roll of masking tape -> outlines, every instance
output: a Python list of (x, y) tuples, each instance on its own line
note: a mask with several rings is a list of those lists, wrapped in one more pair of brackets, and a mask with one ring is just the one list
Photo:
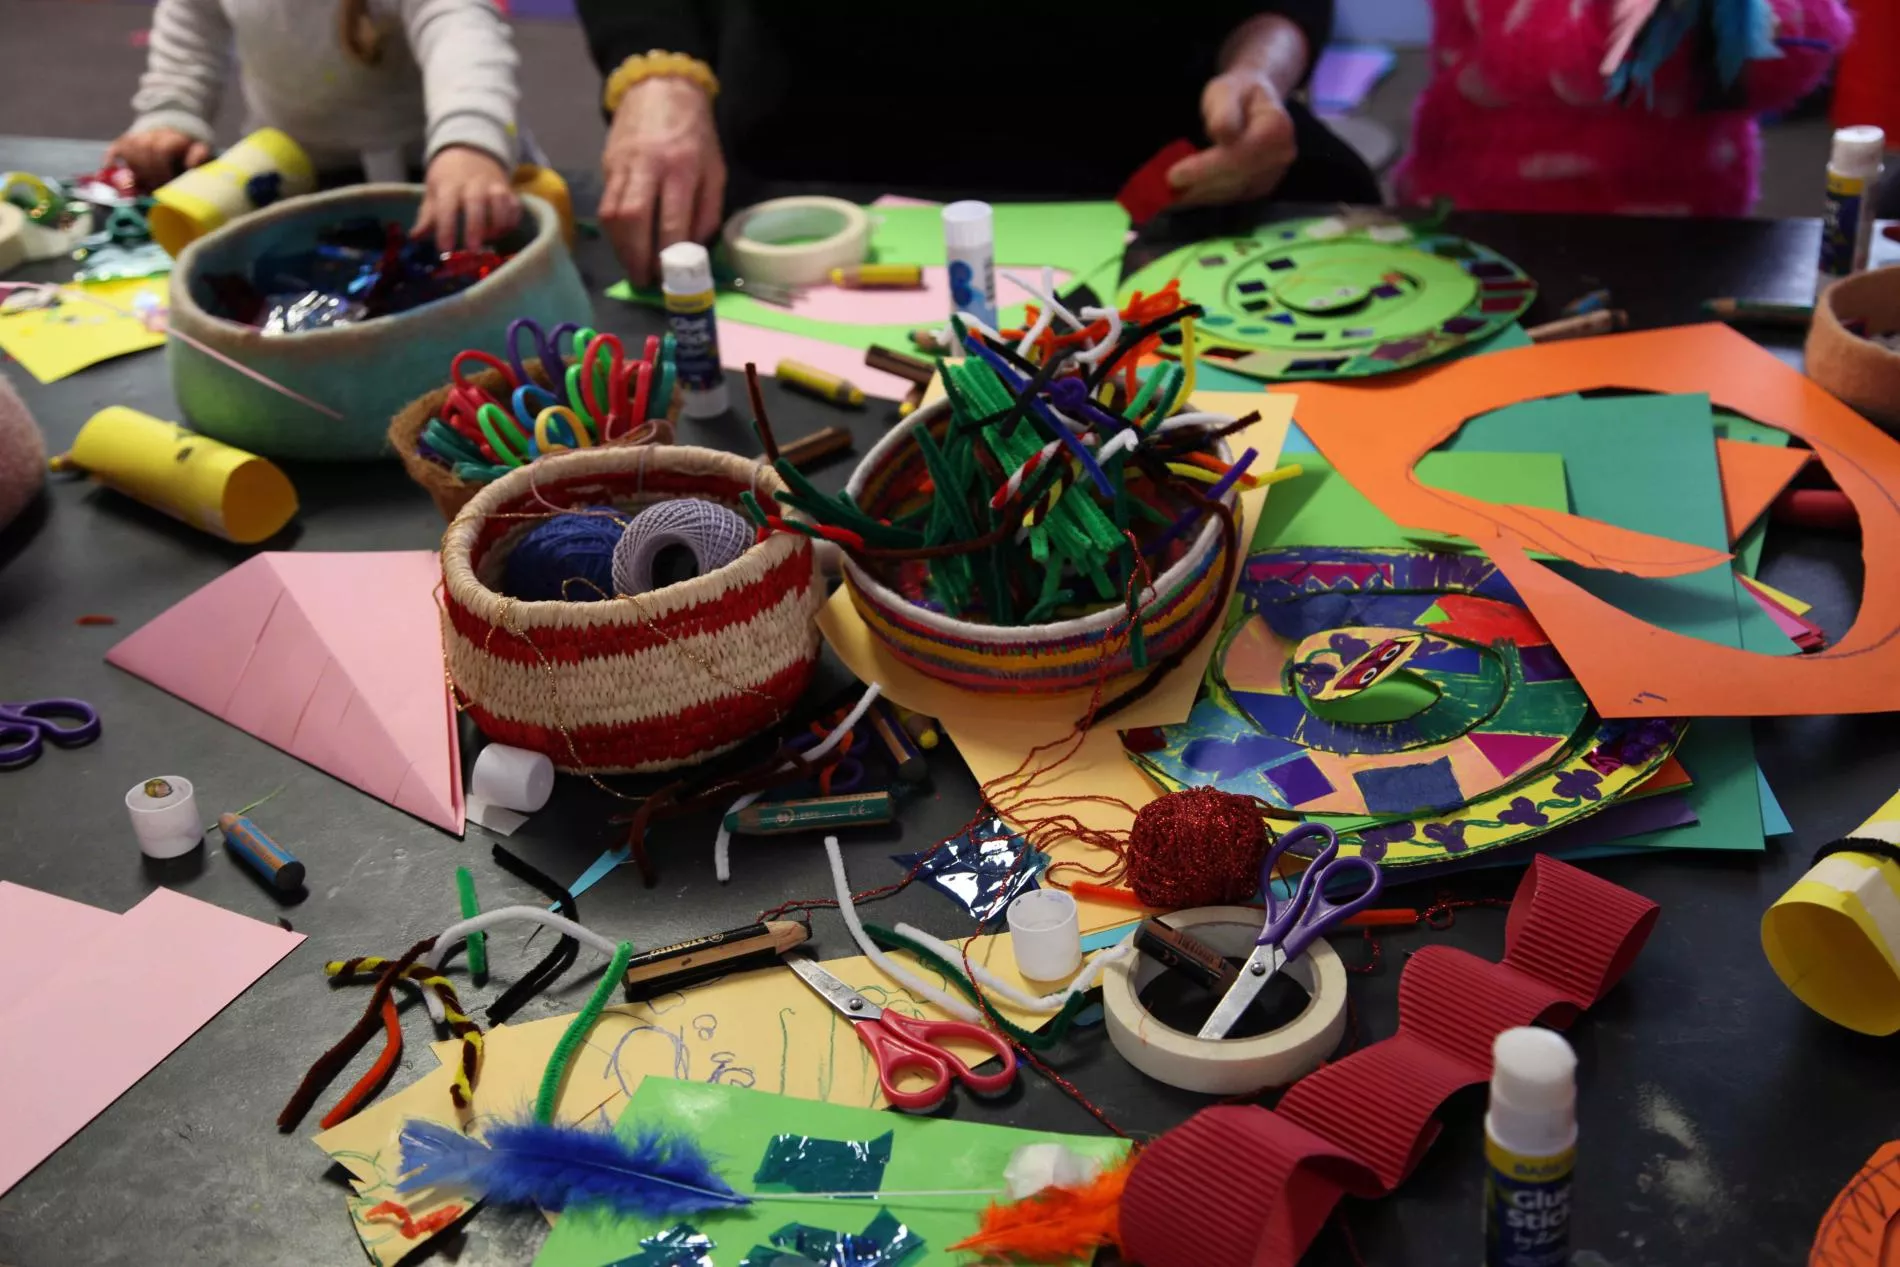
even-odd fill
[(544, 807), (550, 798), (554, 787), (554, 770), (550, 759), (544, 754), (499, 743), (492, 743), (481, 750), (474, 765), (470, 782), (470, 794), (482, 801), (521, 813), (533, 813)]
[[(1139, 993), (1166, 969), (1146, 954), (1123, 960), (1108, 968), (1103, 981), (1103, 998), (1108, 1034), (1117, 1051), (1134, 1067), (1169, 1086), (1209, 1094), (1237, 1094), (1290, 1083), (1317, 1068), (1338, 1045), (1346, 1024), (1347, 980), (1342, 961), (1323, 939), (1282, 969), (1309, 994), (1308, 1004), (1290, 1024), (1254, 1037), (1208, 1040), (1177, 1030), (1158, 1021), (1139, 1001)], [(1261, 926), (1261, 913), (1255, 908), (1226, 906), (1189, 909), (1168, 915), (1166, 922), (1193, 935), (1224, 955), (1241, 958), (1250, 953)]]
[(4, 275), (25, 261), (27, 252), (24, 238), (26, 220), (25, 212), (11, 203), (0, 199), (0, 277)]
[(1763, 948), (1773, 970), (1796, 997), (1823, 1017), (1861, 1033), (1883, 1037), (1900, 1031), (1900, 846), (1900, 795), (1896, 797), (1846, 838), (1828, 847), (1812, 868), (1764, 913), (1760, 929)]
[(203, 832), (192, 784), (182, 776), (172, 775), (148, 779), (127, 791), (125, 802), (141, 852), (155, 859), (171, 859), (187, 853), (199, 845)]
[(842, 199), (818, 196), (797, 196), (771, 200), (739, 211), (726, 222), (722, 237), (733, 266), (742, 278), (778, 285), (811, 285), (827, 280), (832, 269), (863, 263), (869, 249), (871, 224), (863, 208)]

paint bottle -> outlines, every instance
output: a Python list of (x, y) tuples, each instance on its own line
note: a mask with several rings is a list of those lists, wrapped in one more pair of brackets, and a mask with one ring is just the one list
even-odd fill
[(1562, 1267), (1569, 1262), (1571, 1187), (1577, 1133), (1575, 1113), (1575, 1054), (1563, 1036), (1543, 1028), (1524, 1027), (1505, 1030), (1493, 1043), (1494, 1068), (1485, 1123), (1486, 1178), (1484, 1204), (1485, 1267)]
[(1817, 280), (1817, 291), (1841, 278), (1866, 269), (1874, 218), (1870, 198), (1881, 167), (1885, 132), (1878, 126), (1858, 125), (1835, 130), (1826, 176), (1826, 196)]
[(688, 418), (709, 418), (728, 413), (729, 403), (718, 347), (714, 284), (708, 251), (699, 243), (683, 242), (665, 248), (660, 254), (663, 293), (669, 328), (676, 340), (676, 361), (682, 413)]
[(948, 204), (942, 210), (952, 314), (969, 313), (993, 330), (998, 326), (994, 258), (993, 212), (989, 203), (964, 199)]

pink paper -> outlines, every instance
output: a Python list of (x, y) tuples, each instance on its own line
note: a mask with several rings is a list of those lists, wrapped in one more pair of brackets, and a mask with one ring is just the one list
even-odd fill
[(802, 335), (788, 333), (721, 318), (719, 325), (719, 344), (722, 363), (728, 370), (743, 370), (747, 362), (755, 363), (762, 373), (770, 374), (781, 359), (791, 359), (838, 376), (860, 387), (869, 396), (900, 401), (914, 385), (907, 379), (873, 369), (864, 363), (864, 351)]
[[(837, 323), (862, 325), (905, 324), (919, 327), (947, 323), (951, 309), (946, 266), (924, 266), (921, 289), (853, 289), (823, 284), (800, 289), (789, 309), (800, 316)], [(1004, 270), (997, 270), (998, 308), (1036, 302), (1033, 296), (1002, 275)], [(1071, 275), (1066, 270), (1052, 270), (1057, 291), (1067, 284)], [(1018, 275), (1040, 287), (1040, 269), (1024, 269)]]
[(112, 912), (8, 882), (0, 881), (0, 1022), (8, 1010), (40, 982), (27, 969), (28, 964), (57, 962), (57, 948), (88, 943), (109, 935), (120, 917)]
[[(216, 1015), (304, 939), (302, 935), (235, 914), (167, 889), (158, 889), (96, 936), (78, 937), (69, 928), (55, 941), (40, 944), (33, 962), (59, 962), (63, 966), (0, 1014), (0, 1170), (0, 1193), (6, 1192)], [(18, 960), (1, 961), (18, 971)]]
[(439, 559), (434, 551), (260, 554), (189, 596), (112, 648), (106, 660), (385, 801), (458, 835), (464, 828), (457, 726), (443, 671), (439, 611), (433, 594), (440, 580)]

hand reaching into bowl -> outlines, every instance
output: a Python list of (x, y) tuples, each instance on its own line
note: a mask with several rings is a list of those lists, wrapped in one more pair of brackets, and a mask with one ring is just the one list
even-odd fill
[[(501, 236), (516, 226), (522, 215), (520, 202), (501, 163), (483, 150), (463, 145), (449, 145), (438, 151), (427, 167), (424, 199), (411, 235), (421, 237), (433, 234), (438, 249), (447, 252), (461, 245), (474, 248)], [(458, 244), (458, 222), (461, 230)]]
[(132, 170), (141, 189), (152, 190), (167, 183), (185, 170), (205, 163), (211, 156), (210, 146), (203, 140), (174, 128), (157, 127), (123, 133), (107, 148), (106, 159), (108, 164), (114, 160), (122, 161)]

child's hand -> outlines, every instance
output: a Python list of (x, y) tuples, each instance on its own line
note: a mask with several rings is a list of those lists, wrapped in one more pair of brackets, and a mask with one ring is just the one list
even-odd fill
[(1294, 125), (1271, 78), (1261, 70), (1237, 67), (1209, 81), (1201, 98), (1205, 128), (1214, 146), (1177, 162), (1168, 173), (1169, 182), (1179, 194), (1178, 206), (1225, 204), (1266, 196), (1276, 188), (1297, 156)]
[(485, 152), (468, 146), (450, 145), (437, 152), (426, 172), (426, 191), (412, 235), (418, 237), (433, 233), (439, 251), (456, 249), (458, 219), (462, 228), (462, 243), (473, 248), (513, 229), (521, 218), (521, 207), (502, 164)]
[(203, 141), (172, 128), (160, 127), (142, 131), (124, 133), (107, 148), (107, 162), (116, 159), (124, 162), (133, 172), (142, 188), (150, 190), (169, 182), (183, 170), (201, 165), (211, 157), (210, 147)]

